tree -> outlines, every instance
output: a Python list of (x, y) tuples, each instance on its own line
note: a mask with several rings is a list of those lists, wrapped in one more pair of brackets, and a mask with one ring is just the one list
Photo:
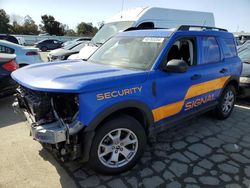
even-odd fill
[(37, 34), (39, 33), (38, 28), (38, 27), (35, 23), (33, 19), (28, 15), (27, 14), (24, 18), (23, 31), (22, 35), (23, 34)]
[(13, 21), (12, 25), (10, 29), (11, 33), (14, 34), (22, 34), (23, 32), (23, 28), (19, 23), (18, 25), (17, 21)]
[(93, 27), (92, 23), (88, 23), (82, 22), (81, 23), (77, 25), (77, 34), (80, 35), (90, 36), (94, 36), (98, 29), (95, 27)]
[(3, 9), (0, 9), (0, 33), (9, 33), (10, 29), (9, 21), (9, 17)]
[(11, 29), (11, 33), (16, 34), (28, 34), (26, 35), (33, 34), (37, 34), (39, 33), (38, 28), (38, 27), (35, 23), (33, 19), (28, 15), (26, 15), (23, 20), (23, 24), (22, 25), (20, 21), (19, 23), (15, 20), (13, 21)]
[(70, 36), (76, 36), (77, 35), (75, 31), (72, 29), (68, 29), (65, 31), (65, 35)]
[(64, 35), (65, 29), (65, 25), (64, 25), (61, 23), (57, 21), (56, 21), (54, 17), (50, 15), (42, 15), (41, 18), (42, 20), (42, 24), (40, 26), (41, 30), (42, 30), (50, 34), (51, 35)]

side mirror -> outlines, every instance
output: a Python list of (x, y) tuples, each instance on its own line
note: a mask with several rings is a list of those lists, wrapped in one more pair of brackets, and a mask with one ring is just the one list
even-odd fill
[(163, 70), (167, 72), (182, 73), (187, 72), (188, 68), (188, 64), (183, 60), (175, 59), (173, 59), (168, 62), (167, 63), (163, 68)]

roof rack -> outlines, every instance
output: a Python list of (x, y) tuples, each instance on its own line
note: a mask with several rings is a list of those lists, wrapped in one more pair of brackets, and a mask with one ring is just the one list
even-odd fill
[(226, 29), (214, 27), (206, 26), (191, 25), (180, 25), (182, 26), (178, 26), (180, 27), (176, 29), (179, 31), (182, 30), (187, 31), (191, 29), (189, 28), (200, 28), (202, 30), (212, 30), (223, 31), (227, 32), (228, 30)]

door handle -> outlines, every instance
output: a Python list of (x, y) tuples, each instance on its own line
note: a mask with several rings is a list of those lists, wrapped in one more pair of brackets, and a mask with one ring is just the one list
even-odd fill
[(191, 76), (191, 80), (196, 80), (201, 78), (201, 74), (193, 74), (195, 75)]
[(224, 68), (223, 67), (220, 71), (220, 73), (224, 73), (228, 72), (228, 69)]

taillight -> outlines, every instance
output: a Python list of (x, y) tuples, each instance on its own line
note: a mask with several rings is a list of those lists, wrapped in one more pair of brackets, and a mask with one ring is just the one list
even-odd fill
[(2, 65), (3, 68), (7, 71), (11, 72), (19, 68), (18, 64), (13, 60), (10, 61)]
[(38, 55), (38, 53), (34, 51), (31, 51), (26, 53), (27, 56)]

